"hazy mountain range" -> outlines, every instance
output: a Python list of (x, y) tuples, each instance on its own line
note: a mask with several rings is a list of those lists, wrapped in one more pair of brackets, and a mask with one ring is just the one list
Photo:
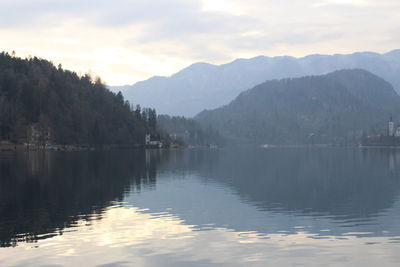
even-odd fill
[(261, 56), (249, 59), (238, 59), (230, 63), (218, 66), (205, 63), (196, 63), (169, 77), (154, 77), (130, 86), (113, 87), (112, 90), (121, 90), (127, 100), (135, 104), (141, 104), (142, 106), (155, 108), (159, 114), (193, 116), (205, 109), (211, 109), (219, 107), (228, 103), (240, 93), (256, 85), (268, 80), (311, 75), (319, 75), (342, 69), (362, 68), (380, 76), (393, 85), (396, 91), (400, 93), (400, 50), (396, 50), (383, 54), (364, 52), (345, 55), (312, 55), (301, 58), (296, 58), (287, 56), (275, 57), (269, 57)]
[(268, 81), (242, 93), (228, 105), (216, 109), (201, 112), (194, 118), (201, 122), (215, 127), (224, 136), (239, 143), (272, 144), (290, 144), (331, 143), (344, 144), (357, 143), (362, 134), (374, 130), (382, 130), (391, 114), (400, 114), (400, 97), (389, 83), (372, 73), (359, 69), (343, 70), (320, 76), (311, 76)]

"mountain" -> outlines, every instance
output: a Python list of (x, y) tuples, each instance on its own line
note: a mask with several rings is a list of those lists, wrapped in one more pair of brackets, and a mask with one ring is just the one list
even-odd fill
[(230, 63), (218, 66), (205, 63), (196, 63), (169, 77), (155, 77), (137, 83), (131, 86), (114, 87), (113, 91), (121, 90), (126, 98), (133, 103), (140, 103), (147, 107), (154, 107), (161, 114), (192, 116), (205, 109), (212, 109), (228, 103), (236, 97), (239, 93), (267, 80), (298, 77), (309, 75), (321, 75), (337, 70), (359, 68), (365, 69), (383, 78), (392, 84), (397, 92), (400, 92), (400, 49), (384, 54), (366, 52), (343, 55), (312, 55), (301, 58), (296, 58), (287, 56), (277, 57), (269, 57), (261, 56), (250, 59), (238, 59)]
[(43, 143), (100, 145), (105, 144), (143, 144), (145, 133), (152, 133), (156, 132), (155, 125), (156, 115), (154, 110), (147, 110), (143, 112), (140, 108), (133, 110), (128, 102), (124, 101), (123, 96), (109, 91), (99, 80), (93, 81), (89, 75), (79, 76), (73, 72), (62, 69), (61, 66), (55, 67), (51, 62), (37, 58), (23, 59), (4, 53), (0, 53), (0, 141), (7, 140), (16, 143), (30, 143), (34, 139), (34, 143), (44, 145)]
[(391, 115), (400, 115), (400, 97), (389, 83), (372, 73), (359, 69), (337, 71), (324, 75), (268, 81), (242, 93), (229, 104), (214, 110), (204, 111), (197, 115), (194, 119), (215, 127), (223, 135), (236, 142), (262, 144), (295, 144), (324, 143), (357, 143), (362, 133), (377, 129), (382, 129)]

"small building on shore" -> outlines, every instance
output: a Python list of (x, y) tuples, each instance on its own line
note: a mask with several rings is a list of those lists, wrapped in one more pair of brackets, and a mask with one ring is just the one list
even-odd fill
[(27, 141), (25, 145), (29, 147), (31, 146), (34, 147), (41, 147), (45, 148), (45, 147), (49, 146), (50, 143), (52, 138), (51, 131), (49, 127), (41, 125), (37, 123), (29, 126), (27, 132), (27, 137), (26, 139)]
[(162, 148), (163, 146), (163, 144), (159, 135), (146, 134), (145, 137), (145, 143), (146, 147), (158, 148)]
[(362, 146), (383, 146), (388, 147), (393, 146), (400, 146), (400, 127), (396, 127), (396, 125), (393, 120), (392, 116), (390, 116), (390, 118), (388, 122), (387, 127), (386, 133), (382, 133), (377, 135), (371, 135), (362, 138), (361, 143)]

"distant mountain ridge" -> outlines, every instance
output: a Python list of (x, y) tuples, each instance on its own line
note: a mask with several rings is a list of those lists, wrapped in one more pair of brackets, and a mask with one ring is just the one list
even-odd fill
[(237, 59), (230, 63), (217, 66), (206, 63), (196, 63), (169, 77), (161, 77), (157, 76), (137, 83), (131, 86), (113, 87), (113, 90), (121, 90), (127, 100), (133, 103), (139, 103), (147, 107), (154, 107), (161, 114), (193, 116), (205, 109), (212, 109), (227, 104), (240, 93), (267, 80), (300, 77), (308, 75), (319, 75), (342, 69), (363, 68), (383, 78), (393, 85), (396, 91), (400, 93), (400, 50), (395, 50), (388, 53), (382, 54), (367, 52), (360, 52), (344, 55), (340, 54), (330, 55), (312, 55), (300, 58), (296, 58), (288, 56), (270, 57), (260, 56), (249, 59)]
[(228, 105), (212, 110), (206, 110), (197, 115), (195, 119), (215, 127), (224, 136), (237, 143), (268, 144), (333, 144), (354, 144), (358, 142), (363, 133), (375, 130), (382, 130), (390, 116), (394, 114), (397, 119), (400, 112), (400, 96), (396, 93), (391, 85), (381, 78), (369, 72), (359, 69), (337, 71), (324, 75), (268, 81), (242, 93)]

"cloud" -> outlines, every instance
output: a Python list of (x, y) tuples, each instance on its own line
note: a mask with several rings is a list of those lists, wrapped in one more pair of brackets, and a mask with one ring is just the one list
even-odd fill
[(303, 0), (143, 0), (35, 0), (0, 0), (0, 49), (9, 51), (16, 50), (18, 55), (26, 55), (30, 54), (48, 58), (67, 67), (82, 72), (89, 71), (102, 76), (109, 84), (121, 84), (130, 83), (156, 75), (169, 75), (196, 61), (204, 61), (216, 64), (227, 62), (241, 56), (274, 55), (286, 55), (301, 56), (311, 53), (346, 53), (365, 50), (373, 50), (381, 53), (398, 47), (398, 38), (396, 33), (400, 26), (398, 15), (400, 11), (400, 2), (396, 0), (319, 0), (315, 1)]
[[(163, 20), (167, 17), (173, 17), (178, 18), (182, 15), (189, 15), (198, 11), (201, 7), (201, 2), (197, 1), (169, 0), (149, 0), (145, 1), (129, 0), (120, 0), (116, 1), (102, 0), (56, 0), (38, 0), (34, 1), (28, 0), (4, 0), (0, 2), (1, 7), (0, 12), (0, 25), (6, 27), (24, 25), (43, 26), (47, 23), (56, 24), (62, 24), (65, 19), (83, 19), (88, 23), (104, 26), (121, 26), (139, 22), (149, 22), (159, 20)], [(45, 21), (50, 17), (53, 21)]]
[(315, 2), (315, 6), (319, 6), (334, 5), (340, 5), (357, 6), (363, 6), (368, 5), (368, 1), (366, 0), (324, 0), (316, 3)]

